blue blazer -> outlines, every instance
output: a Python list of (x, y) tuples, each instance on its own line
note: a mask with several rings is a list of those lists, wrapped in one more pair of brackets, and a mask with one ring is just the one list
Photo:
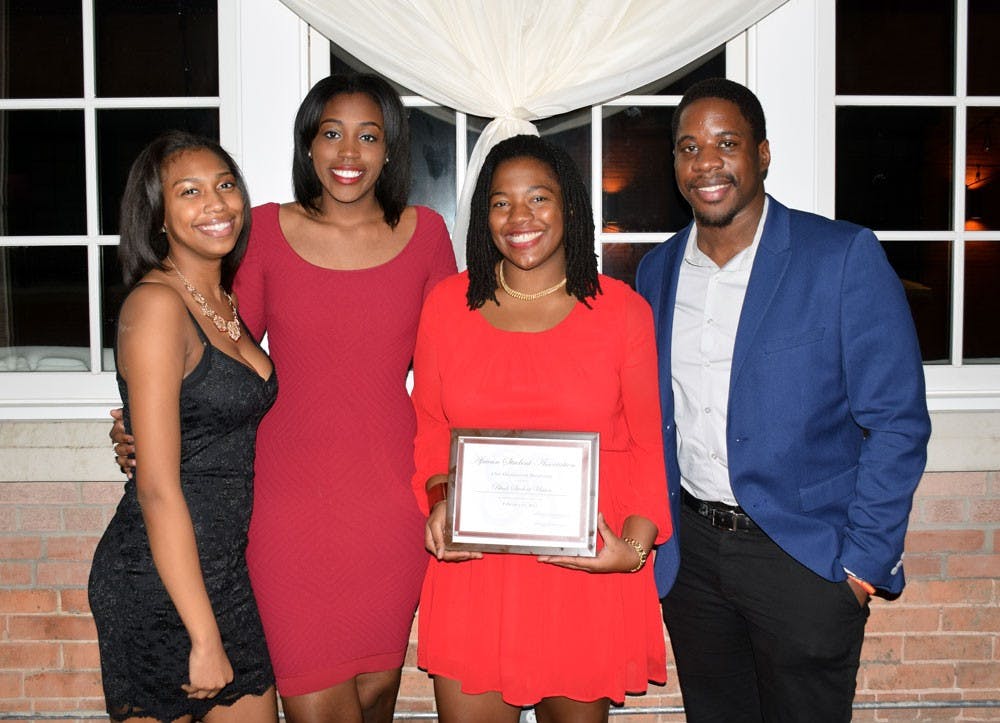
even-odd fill
[[(902, 552), (912, 497), (924, 469), (930, 428), (920, 353), (910, 311), (900, 283), (874, 234), (866, 228), (783, 207), (772, 198), (751, 273), (736, 336), (728, 402), (727, 443), (730, 479), (737, 502), (780, 547), (817, 574), (833, 582), (846, 579), (844, 567), (878, 587), (895, 594), (903, 589)], [(653, 308), (657, 334), (663, 434), (674, 534), (658, 551), (654, 569), (660, 596), (665, 595), (675, 580), (679, 562), (680, 487), (671, 370), (671, 337), (678, 276), (691, 226), (649, 252), (638, 266), (636, 286)]]

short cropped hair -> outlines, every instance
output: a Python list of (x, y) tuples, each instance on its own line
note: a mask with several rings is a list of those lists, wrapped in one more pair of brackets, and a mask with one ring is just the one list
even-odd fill
[(672, 142), (676, 144), (681, 115), (684, 110), (695, 101), (708, 98), (722, 99), (734, 103), (751, 128), (755, 143), (759, 144), (767, 138), (765, 114), (758, 98), (745, 86), (725, 78), (708, 78), (695, 83), (685, 92), (672, 117)]
[(166, 270), (165, 261), (169, 248), (164, 228), (164, 194), (162, 175), (166, 164), (178, 153), (203, 149), (212, 152), (224, 163), (232, 174), (243, 201), (243, 224), (234, 248), (222, 258), (221, 284), (227, 292), (231, 292), (234, 276), (246, 250), (251, 227), (251, 206), (247, 185), (236, 162), (217, 142), (209, 138), (183, 131), (170, 130), (157, 137), (141, 151), (131, 166), (121, 203), (120, 213), (118, 257), (125, 285), (130, 289), (147, 273), (154, 269)]
[(370, 74), (336, 74), (323, 79), (315, 84), (300, 104), (294, 123), (293, 182), (295, 200), (307, 211), (318, 214), (320, 210), (318, 201), (324, 191), (309, 154), (311, 145), (318, 132), (324, 107), (335, 96), (343, 94), (366, 94), (380, 107), (383, 116), (387, 161), (375, 183), (375, 196), (390, 227), (395, 228), (408, 201), (411, 177), (410, 168), (410, 138), (407, 115), (399, 96), (389, 83), (378, 76)]
[(486, 157), (471, 200), (470, 218), (466, 249), (469, 280), (467, 302), (470, 309), (480, 308), (488, 299), (497, 302), (496, 291), (498, 285), (495, 269), (502, 256), (493, 242), (488, 223), (490, 207), (490, 191), (495, 170), (504, 162), (516, 158), (533, 158), (547, 165), (556, 177), (562, 190), (564, 235), (563, 240), (566, 259), (567, 292), (583, 302), (601, 292), (598, 277), (596, 255), (594, 251), (594, 224), (589, 192), (574, 162), (564, 150), (536, 136), (518, 135), (503, 141), (494, 146)]

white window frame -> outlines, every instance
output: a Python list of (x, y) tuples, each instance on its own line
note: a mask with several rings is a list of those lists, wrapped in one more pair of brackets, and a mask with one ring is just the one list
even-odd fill
[(73, 419), (106, 418), (108, 409), (120, 404), (114, 372), (102, 371), (102, 348), (111, 342), (102, 338), (100, 272), (100, 252), (102, 247), (117, 246), (118, 235), (100, 234), (97, 159), (96, 120), (97, 111), (109, 109), (214, 108), (219, 110), (220, 139), (224, 147), (239, 149), (237, 42), (237, 0), (218, 0), (219, 56), (219, 96), (210, 97), (96, 98), (95, 81), (93, 0), (82, 0), (83, 97), (60, 99), (0, 99), (0, 110), (82, 110), (84, 118), (84, 144), (86, 199), (86, 234), (70, 236), (0, 236), (0, 247), (83, 247), (87, 251), (89, 351), (90, 372), (0, 372), (0, 419)]
[(822, 214), (832, 216), (834, 212), (836, 148), (836, 108), (840, 106), (915, 106), (952, 108), (954, 112), (953, 228), (946, 231), (876, 231), (881, 241), (949, 241), (952, 245), (952, 279), (950, 364), (924, 364), (928, 403), (931, 411), (1000, 410), (1000, 364), (963, 364), (962, 357), (964, 294), (965, 242), (979, 240), (1000, 241), (1000, 231), (966, 231), (964, 227), (965, 213), (965, 160), (967, 111), (969, 107), (1000, 106), (1000, 97), (966, 96), (966, 74), (968, 0), (954, 0), (956, 6), (955, 79), (955, 95), (935, 96), (915, 96), (837, 95), (835, 83), (835, 55), (836, 6), (831, 2), (816, 2), (816, 27), (818, 64), (817, 87), (820, 106), (830, 110), (819, 114), (820, 159), (817, 168), (818, 197)]

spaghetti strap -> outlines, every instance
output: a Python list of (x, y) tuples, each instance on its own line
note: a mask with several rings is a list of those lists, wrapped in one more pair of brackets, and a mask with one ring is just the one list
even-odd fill
[(203, 345), (208, 346), (213, 346), (195, 317), (189, 309), (186, 309), (188, 315), (197, 331), (199, 338)]

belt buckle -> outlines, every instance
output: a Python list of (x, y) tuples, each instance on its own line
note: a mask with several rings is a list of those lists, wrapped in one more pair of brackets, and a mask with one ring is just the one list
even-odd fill
[(711, 514), (711, 521), (713, 526), (728, 531), (738, 531), (739, 529), (737, 513), (727, 510), (722, 510), (715, 508), (710, 508)]

